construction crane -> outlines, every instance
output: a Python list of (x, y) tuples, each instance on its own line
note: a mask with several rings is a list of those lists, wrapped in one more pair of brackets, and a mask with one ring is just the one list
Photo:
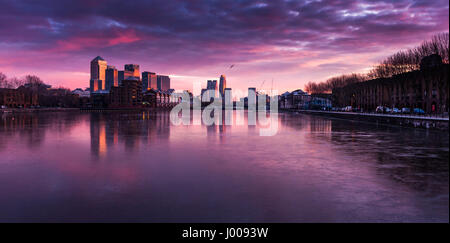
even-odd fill
[(271, 88), (270, 96), (273, 96), (273, 81), (274, 81), (272, 77)]
[(258, 88), (258, 92), (262, 89), (264, 84), (266, 80), (262, 80), (264, 81), (262, 82), (259, 89)]

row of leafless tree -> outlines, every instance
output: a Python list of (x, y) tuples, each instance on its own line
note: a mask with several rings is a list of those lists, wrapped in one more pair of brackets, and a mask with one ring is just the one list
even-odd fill
[(309, 93), (330, 93), (334, 88), (343, 87), (350, 84), (354, 83), (361, 82), (368, 80), (368, 76), (363, 74), (356, 74), (352, 73), (354, 74), (343, 75), (335, 77), (333, 77), (329, 79), (324, 82), (319, 83), (309, 82), (305, 85), (305, 90)]
[(431, 40), (423, 42), (420, 46), (407, 50), (398, 52), (388, 57), (384, 60), (378, 65), (372, 69), (369, 75), (372, 78), (385, 78), (402, 73), (413, 71), (419, 69), (422, 58), (434, 54), (440, 55), (444, 63), (449, 63), (449, 33), (442, 33), (437, 35), (433, 36)]
[(413, 71), (419, 69), (422, 58), (433, 54), (437, 54), (441, 56), (444, 63), (449, 64), (449, 32), (446, 33), (441, 33), (433, 36), (431, 40), (423, 42), (422, 44), (414, 48), (398, 52), (386, 58), (377, 65), (367, 74), (357, 74), (343, 75), (331, 78), (321, 83), (308, 82), (305, 86), (305, 90), (310, 93), (329, 93), (334, 88), (342, 87), (357, 82), (362, 82), (369, 79), (386, 78), (402, 73)]
[(38, 77), (34, 75), (28, 75), (23, 78), (19, 78), (15, 77), (9, 78), (4, 74), (0, 71), (0, 88), (5, 88), (14, 89), (26, 84), (31, 84), (32, 87), (36, 87), (43, 86), (44, 82)]

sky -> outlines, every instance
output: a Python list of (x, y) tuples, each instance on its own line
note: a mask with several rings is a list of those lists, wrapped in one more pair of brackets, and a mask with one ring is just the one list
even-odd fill
[(205, 87), (207, 79), (219, 79), (221, 74), (227, 75), (227, 86), (236, 89), (246, 90), (249, 86), (259, 89), (275, 89), (280, 93), (301, 88), (309, 81), (319, 82), (340, 74), (366, 72), (379, 61), (396, 51), (413, 47), (437, 33), (449, 31), (449, 0), (386, 0), (382, 1), (360, 0), (307, 0), (303, 1), (283, 0), (258, 1), (254, 0), (157, 0), (125, 1), (121, 0), (67, 1), (0, 0), (0, 71), (11, 77), (22, 77), (28, 74), (34, 74), (56, 87), (62, 86), (68, 88), (89, 87), (90, 60), (100, 55), (110, 64), (123, 71), (123, 65), (130, 63), (139, 64), (141, 71), (149, 71), (171, 76), (171, 87), (177, 89), (193, 89), (193, 82), (200, 82)]

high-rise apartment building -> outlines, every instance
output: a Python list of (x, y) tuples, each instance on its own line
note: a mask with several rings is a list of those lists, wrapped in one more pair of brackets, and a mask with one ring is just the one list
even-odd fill
[(112, 88), (109, 96), (110, 100), (110, 105), (113, 107), (127, 107), (138, 106), (142, 105), (142, 83), (139, 78), (133, 77), (129, 77), (124, 79), (121, 84), (117, 87)]

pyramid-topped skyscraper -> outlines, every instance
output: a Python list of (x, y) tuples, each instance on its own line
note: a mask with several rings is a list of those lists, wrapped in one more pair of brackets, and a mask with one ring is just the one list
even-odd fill
[(91, 92), (95, 92), (100, 90), (104, 90), (106, 89), (105, 85), (106, 71), (107, 67), (107, 63), (102, 57), (98, 56), (92, 60), (90, 64), (90, 77), (90, 90)]

